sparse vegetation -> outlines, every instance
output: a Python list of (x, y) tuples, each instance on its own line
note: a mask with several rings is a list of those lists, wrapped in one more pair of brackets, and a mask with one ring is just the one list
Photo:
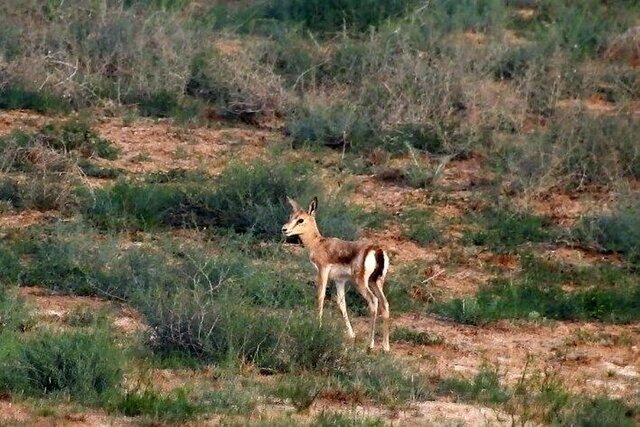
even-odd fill
[[(437, 304), (434, 309), (439, 313), (464, 323), (482, 324), (504, 318), (520, 318), (534, 320), (545, 318), (568, 320), (587, 320), (592, 319), (609, 322), (624, 323), (640, 319), (640, 308), (638, 304), (640, 292), (640, 284), (637, 275), (628, 272), (621, 268), (606, 265), (586, 268), (581, 268), (551, 264), (526, 254), (522, 259), (523, 272), (513, 278), (499, 278), (479, 290), (474, 298), (455, 299)], [(575, 289), (565, 291), (564, 285), (569, 285)]]
[[(468, 420), (431, 418), (417, 402), (432, 398), (453, 405), (490, 406), (516, 424), (585, 425), (633, 425), (640, 420), (632, 360), (640, 311), (640, 208), (636, 197), (640, 177), (638, 52), (640, 3), (631, 1), (507, 0), (274, 0), (205, 2), (188, 0), (49, 1), (45, 2), (6, 0), (0, 4), (0, 241), (0, 397), (31, 416), (27, 422), (71, 422), (100, 407), (99, 424), (216, 423), (226, 425), (384, 425), (386, 417), (403, 413), (392, 423), (463, 423)], [(347, 288), (347, 303), (358, 335), (354, 343), (344, 341), (344, 328), (330, 301), (321, 327), (314, 316), (314, 270), (304, 253), (282, 236), (281, 226), (291, 212), (285, 196), (295, 197), (304, 208), (313, 196), (319, 196), (318, 223), (324, 235), (352, 239), (361, 236), (387, 247), (392, 266), (385, 288), (392, 310), (392, 354), (364, 354), (361, 331), (368, 308), (353, 286)], [(553, 329), (554, 372), (529, 372), (529, 358), (518, 380), (520, 351), (498, 353), (483, 341), (486, 330), (516, 341), (526, 333), (545, 334)], [(574, 359), (584, 365), (585, 380), (565, 389), (566, 369), (575, 370)], [(508, 362), (504, 368), (487, 364), (476, 371), (480, 357)], [(622, 398), (593, 394), (600, 381)], [(370, 408), (380, 419), (361, 418), (359, 407)], [(453, 377), (438, 377), (442, 366), (456, 368)], [(0, 424), (25, 423), (11, 418), (1, 413)], [(581, 355), (584, 346), (597, 349), (595, 357)], [(528, 353), (540, 354), (533, 338)]]
[(3, 391), (30, 396), (38, 396), (54, 393), (66, 394), (81, 402), (94, 403), (99, 399), (107, 397), (116, 390), (122, 379), (124, 360), (121, 350), (115, 347), (107, 333), (98, 330), (90, 332), (52, 332), (44, 331), (20, 340), (14, 335), (1, 334), (3, 352), (0, 362), (3, 373), (0, 377), (0, 387)]
[(290, 208), (286, 202), (287, 195), (309, 201), (315, 194), (320, 196), (324, 214), (319, 220), (319, 226), (324, 232), (346, 238), (355, 238), (361, 226), (373, 223), (378, 218), (355, 208), (347, 208), (339, 199), (323, 195), (319, 185), (309, 174), (305, 166), (284, 165), (274, 168), (263, 161), (252, 165), (233, 165), (218, 177), (215, 189), (196, 187), (193, 183), (179, 184), (143, 184), (139, 185), (120, 180), (111, 188), (99, 190), (86, 197), (84, 212), (90, 221), (101, 228), (116, 229), (152, 230), (163, 226), (184, 227), (212, 227), (229, 229), (239, 233), (249, 233), (259, 238), (274, 240), (280, 238), (283, 219), (288, 217)]
[(436, 242), (440, 237), (440, 233), (437, 228), (432, 225), (433, 221), (433, 217), (430, 211), (422, 209), (415, 209), (404, 213), (402, 216), (403, 224), (405, 224), (405, 229), (404, 233), (406, 237), (421, 245), (427, 245)]
[(476, 245), (484, 245), (494, 252), (503, 253), (512, 252), (525, 243), (533, 243), (550, 241), (554, 235), (551, 223), (548, 219), (526, 213), (515, 212), (504, 208), (499, 209), (490, 209), (478, 215), (478, 222), (483, 229), (479, 231), (466, 233), (465, 240)]
[(130, 417), (143, 415), (152, 419), (169, 422), (179, 422), (188, 420), (205, 411), (204, 406), (191, 401), (184, 390), (177, 390), (168, 396), (164, 396), (156, 392), (148, 390), (142, 391), (134, 391), (125, 393), (113, 406), (114, 410)]
[(575, 228), (574, 233), (579, 241), (586, 246), (594, 246), (599, 250), (607, 252), (615, 252), (624, 254), (631, 263), (637, 263), (640, 259), (640, 202), (633, 201), (629, 204), (624, 206), (618, 211), (612, 214), (586, 218)]
[(390, 339), (395, 342), (404, 342), (419, 345), (433, 345), (442, 344), (444, 341), (442, 337), (423, 331), (418, 331), (411, 329), (400, 327), (396, 327), (391, 334)]

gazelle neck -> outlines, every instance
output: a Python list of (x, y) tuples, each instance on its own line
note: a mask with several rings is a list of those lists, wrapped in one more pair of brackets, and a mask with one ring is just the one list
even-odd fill
[(322, 237), (316, 225), (314, 225), (310, 230), (305, 233), (299, 235), (300, 238), (304, 247), (311, 250), (319, 243)]

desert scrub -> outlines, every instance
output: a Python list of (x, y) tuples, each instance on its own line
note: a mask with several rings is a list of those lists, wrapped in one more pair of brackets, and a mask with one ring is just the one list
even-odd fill
[(640, 262), (640, 201), (632, 200), (624, 204), (611, 214), (587, 217), (577, 224), (572, 233), (580, 244), (589, 247), (594, 247), (600, 251), (621, 253), (632, 263)]
[[(74, 234), (60, 229), (59, 234), (31, 243), (22, 253), (30, 253), (30, 262), (23, 266), (22, 283), (37, 283), (76, 294), (97, 295), (128, 302), (142, 312), (154, 333), (153, 348), (160, 353), (182, 352), (209, 362), (222, 363), (238, 361), (251, 362), (266, 370), (285, 371), (296, 369), (324, 370), (340, 362), (342, 355), (342, 330), (328, 318), (321, 329), (313, 317), (298, 308), (302, 304), (311, 307), (312, 293), (300, 282), (294, 279), (282, 279), (276, 270), (247, 264), (246, 257), (229, 246), (224, 256), (212, 257), (206, 244), (192, 246), (167, 243), (164, 248), (138, 247), (122, 249), (116, 240), (108, 240), (97, 243), (85, 233)], [(219, 250), (222, 243), (218, 241), (215, 247)]]
[(0, 334), (26, 330), (32, 326), (33, 322), (30, 309), (25, 303), (22, 298), (19, 297), (16, 289), (9, 288), (5, 282), (0, 288)]
[(528, 213), (514, 211), (506, 207), (487, 208), (472, 219), (482, 227), (480, 231), (467, 231), (462, 239), (467, 243), (484, 246), (495, 252), (502, 253), (514, 252), (518, 247), (526, 243), (538, 243), (551, 241), (555, 235), (551, 221), (546, 218)]
[(6, 136), (0, 138), (0, 155), (2, 159), (2, 169), (8, 172), (18, 170), (30, 171), (37, 166), (38, 158), (43, 156), (39, 151), (48, 150), (58, 153), (62, 156), (58, 161), (59, 165), (53, 168), (59, 171), (63, 166), (67, 154), (73, 152), (84, 157), (98, 157), (113, 160), (117, 158), (119, 150), (113, 143), (100, 137), (87, 121), (80, 119), (71, 119), (60, 123), (51, 122), (32, 134), (17, 130)]
[(262, 160), (250, 165), (232, 164), (217, 178), (213, 190), (195, 183), (136, 184), (122, 180), (110, 188), (100, 189), (84, 198), (83, 214), (93, 224), (104, 229), (119, 230), (123, 229), (150, 230), (166, 227), (209, 227), (232, 230), (237, 233), (247, 233), (264, 240), (275, 240), (281, 238), (281, 227), (290, 214), (290, 208), (286, 202), (287, 195), (307, 201), (318, 194), (324, 214), (319, 219), (319, 228), (326, 234), (349, 239), (356, 237), (361, 227), (378, 221), (377, 217), (354, 207), (347, 207), (338, 195), (327, 195), (317, 181), (312, 176), (307, 165), (281, 164), (274, 166)]
[(307, 146), (324, 146), (342, 149), (344, 147), (352, 151), (360, 153), (372, 148), (382, 143), (378, 135), (382, 132), (379, 127), (365, 111), (356, 107), (339, 105), (316, 105), (305, 107), (300, 107), (297, 112), (290, 116), (287, 128), (292, 140), (292, 146), (295, 148)]
[(425, 331), (415, 331), (417, 330), (401, 327), (396, 327), (392, 332), (390, 336), (391, 341), (396, 342), (403, 342), (418, 345), (435, 345), (442, 344), (445, 340), (441, 337)]
[(237, 300), (232, 304), (221, 298), (216, 298), (204, 289), (195, 289), (191, 291), (178, 291), (171, 296), (163, 293), (152, 292), (150, 296), (156, 300), (145, 299), (138, 305), (157, 337), (154, 347), (157, 352), (172, 351), (181, 351), (208, 362), (219, 363), (235, 363), (243, 361), (254, 364), (267, 372), (286, 372), (300, 369), (324, 372), (340, 362), (343, 353), (342, 344), (342, 330), (335, 323), (328, 320), (320, 328), (312, 315), (298, 310), (284, 311), (265, 310)]
[(72, 108), (71, 103), (62, 97), (49, 93), (45, 90), (28, 89), (21, 85), (8, 85), (0, 88), (0, 109), (6, 110), (21, 109), (32, 110), (41, 113), (68, 113)]
[(602, 186), (613, 188), (622, 180), (637, 178), (640, 173), (640, 150), (635, 137), (640, 127), (639, 122), (627, 113), (597, 116), (581, 110), (572, 112), (558, 112), (551, 117), (547, 126), (533, 134), (523, 142), (515, 140), (498, 150), (493, 161), (497, 171), (508, 176), (512, 181), (512, 188), (518, 190), (540, 191), (549, 188), (558, 187), (572, 191), (585, 189), (591, 186)]
[[(436, 304), (432, 309), (438, 313), (463, 323), (476, 324), (484, 324), (501, 319), (522, 319), (537, 320), (544, 318), (563, 320), (595, 320), (614, 323), (627, 323), (640, 318), (640, 281), (638, 276), (619, 267), (605, 264), (591, 267), (577, 267), (555, 264), (539, 259), (532, 255), (523, 255), (522, 260), (522, 272), (513, 278), (499, 278), (492, 281), (488, 286), (482, 287), (474, 297), (447, 301)], [(571, 285), (575, 290), (565, 290), (562, 285)]]
[(512, 393), (501, 384), (497, 367), (483, 366), (480, 371), (476, 374), (472, 380), (467, 380), (463, 378), (448, 378), (441, 380), (437, 387), (437, 392), (442, 395), (451, 396), (458, 400), (470, 402), (491, 403), (504, 403), (509, 400)]
[(419, 401), (428, 400), (432, 395), (432, 391), (425, 379), (422, 375), (414, 373), (411, 368), (401, 367), (394, 358), (387, 355), (379, 355), (373, 356), (361, 354), (355, 354), (350, 358), (350, 363), (346, 363), (334, 371), (333, 375), (336, 379), (329, 385), (347, 396), (353, 396), (357, 402), (359, 396), (377, 403), (381, 403), (391, 407), (396, 407)]
[(412, 209), (402, 213), (401, 217), (402, 223), (404, 227), (403, 234), (409, 239), (423, 246), (433, 243), (437, 243), (440, 238), (441, 233), (433, 224), (433, 214), (430, 210), (420, 209)]
[(18, 340), (15, 336), (1, 334), (3, 352), (0, 356), (0, 363), (3, 373), (0, 377), (0, 389), (13, 393), (31, 396), (41, 396), (49, 394), (66, 394), (78, 402), (95, 403), (115, 392), (121, 384), (124, 367), (124, 358), (121, 350), (114, 345), (108, 333), (102, 329), (89, 332), (59, 332), (41, 331)]
[(177, 389), (167, 395), (163, 395), (156, 391), (152, 390), (137, 390), (129, 391), (123, 394), (118, 399), (114, 399), (109, 405), (109, 409), (116, 413), (120, 413), (129, 417), (143, 416), (153, 421), (176, 422), (183, 422), (194, 418), (198, 415), (206, 411), (205, 405), (199, 402), (195, 402), (184, 389)]
[(344, 30), (356, 32), (364, 31), (381, 24), (388, 19), (400, 17), (411, 9), (417, 3), (412, 0), (385, 0), (381, 1), (367, 0), (363, 1), (345, 0), (339, 0), (328, 3), (320, 0), (287, 0), (285, 1), (265, 1), (255, 7), (250, 21), (245, 24), (245, 28), (266, 27), (261, 21), (272, 22), (270, 21), (281, 22), (290, 26), (300, 25), (313, 31), (332, 33)]

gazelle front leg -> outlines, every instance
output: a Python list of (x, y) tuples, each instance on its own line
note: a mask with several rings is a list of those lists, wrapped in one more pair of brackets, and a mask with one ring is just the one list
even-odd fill
[(336, 283), (336, 302), (340, 310), (346, 325), (348, 335), (351, 340), (355, 339), (355, 334), (350, 323), (348, 316), (345, 297), (345, 287), (346, 281), (342, 280), (338, 280)]
[(316, 303), (318, 320), (320, 325), (322, 324), (323, 309), (326, 292), (328, 281), (329, 272), (328, 268), (324, 267), (319, 269), (317, 278), (316, 283)]

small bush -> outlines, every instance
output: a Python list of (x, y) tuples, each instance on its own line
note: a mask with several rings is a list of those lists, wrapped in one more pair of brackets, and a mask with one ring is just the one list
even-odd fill
[(234, 379), (233, 383), (227, 383), (221, 390), (214, 390), (207, 393), (202, 397), (202, 403), (208, 411), (212, 411), (216, 413), (241, 415), (245, 415), (252, 412), (258, 404), (259, 401), (253, 393), (240, 387)]
[(293, 141), (293, 148), (308, 145), (321, 145), (334, 148), (348, 148), (356, 152), (362, 152), (375, 147), (380, 140), (378, 136), (381, 132), (376, 124), (362, 112), (352, 108), (340, 106), (324, 106), (320, 105), (312, 108), (304, 108), (290, 118), (287, 127)]
[(479, 219), (479, 223), (485, 228), (481, 231), (466, 234), (464, 237), (465, 241), (478, 245), (483, 245), (488, 247), (492, 251), (500, 253), (506, 253), (514, 251), (518, 246), (529, 242), (533, 243), (549, 241), (554, 235), (551, 229), (551, 221), (545, 218), (526, 213), (513, 212), (507, 209), (491, 209), (482, 213)]
[(383, 420), (377, 419), (361, 418), (357, 416), (350, 416), (338, 412), (334, 413), (331, 413), (323, 411), (318, 414), (312, 425), (316, 427), (383, 427), (385, 424)]
[(576, 403), (562, 411), (552, 419), (552, 423), (556, 425), (579, 426), (595, 426), (620, 427), (627, 426), (629, 427), (637, 425), (638, 417), (638, 411), (633, 409), (623, 402), (619, 400), (606, 397), (596, 397), (594, 398), (578, 399)]
[(431, 391), (423, 377), (399, 366), (395, 360), (385, 356), (376, 356), (354, 355), (350, 362), (334, 372), (339, 390), (347, 396), (361, 396), (375, 402), (391, 405), (399, 405), (428, 399), (431, 395)]
[(114, 392), (122, 381), (124, 359), (120, 350), (114, 346), (109, 336), (104, 331), (84, 332), (68, 332), (54, 333), (45, 331), (22, 340), (13, 353), (1, 361), (4, 370), (10, 370), (10, 374), (1, 379), (0, 389), (32, 396), (38, 396), (51, 393), (60, 393), (67, 394), (76, 400), (83, 402), (90, 402)]
[(122, 170), (117, 168), (101, 167), (92, 162), (87, 159), (80, 159), (78, 162), (78, 166), (86, 176), (103, 179), (113, 179), (118, 178), (122, 174)]
[(497, 370), (486, 367), (483, 367), (475, 376), (472, 381), (452, 378), (442, 380), (438, 386), (438, 393), (454, 397), (460, 400), (465, 401), (487, 403), (504, 403), (510, 399), (510, 393), (500, 383)]
[(31, 326), (32, 320), (30, 311), (22, 299), (17, 296), (17, 292), (11, 289), (8, 289), (4, 283), (0, 288), (0, 334), (11, 332), (23, 331)]
[(295, 407), (298, 412), (307, 411), (313, 404), (322, 392), (324, 385), (317, 379), (312, 377), (296, 375), (280, 381), (273, 391), (274, 396), (288, 401)]
[(0, 109), (10, 110), (15, 109), (26, 109), (35, 111), (41, 113), (68, 113), (71, 109), (71, 105), (68, 100), (42, 91), (31, 90), (18, 86), (5, 86), (0, 89)]
[(249, 233), (259, 238), (275, 240), (281, 238), (281, 227), (290, 215), (290, 208), (286, 200), (287, 196), (308, 200), (318, 194), (321, 199), (321, 212), (318, 221), (321, 232), (334, 236), (350, 239), (356, 236), (361, 226), (377, 221), (377, 217), (354, 208), (348, 208), (338, 200), (324, 197), (320, 186), (311, 178), (305, 165), (285, 165), (273, 166), (263, 161), (250, 165), (233, 164), (218, 177), (216, 187), (212, 190), (189, 183), (148, 184), (136, 185), (121, 180), (110, 188), (96, 190), (94, 194), (85, 198), (83, 209), (85, 215), (93, 224), (106, 229), (132, 229), (149, 230), (164, 226), (183, 227), (211, 227), (229, 229), (239, 233)]
[[(640, 284), (635, 276), (619, 268), (611, 266), (602, 266), (583, 269), (564, 266), (556, 266), (526, 255), (523, 259), (523, 272), (513, 279), (498, 278), (486, 287), (481, 288), (474, 298), (456, 299), (438, 304), (433, 308), (436, 312), (464, 323), (482, 324), (500, 319), (517, 318), (535, 320), (542, 318), (549, 318), (561, 320), (596, 320), (617, 323), (631, 322), (640, 318)], [(566, 284), (578, 286), (577, 290), (567, 291), (562, 288)]]
[(23, 197), (22, 190), (19, 185), (17, 181), (11, 178), (7, 177), (0, 180), (0, 200), (10, 203), (13, 208), (17, 208), (22, 207), (23, 203)]
[(187, 393), (182, 388), (174, 391), (169, 395), (164, 396), (152, 390), (136, 391), (130, 391), (121, 396), (112, 406), (112, 410), (119, 412), (127, 416), (145, 416), (157, 420), (172, 422), (180, 422), (195, 418), (196, 416), (205, 411), (204, 405), (192, 402)]
[(573, 232), (579, 242), (587, 246), (595, 246), (597, 249), (608, 252), (615, 252), (623, 254), (632, 262), (637, 262), (640, 258), (640, 202), (633, 202), (613, 214), (584, 218), (576, 227)]
[(520, 142), (510, 150), (510, 155), (502, 161), (503, 172), (511, 173), (515, 182), (522, 187), (540, 189), (558, 187), (570, 190), (580, 190), (593, 185), (612, 186), (622, 179), (637, 178), (640, 174), (640, 150), (635, 138), (639, 128), (638, 121), (626, 114), (596, 116), (584, 111), (567, 113), (558, 113), (551, 118), (545, 129), (533, 134), (524, 144)]
[(421, 245), (425, 246), (432, 243), (437, 242), (440, 237), (440, 231), (431, 224), (432, 220), (432, 212), (424, 209), (413, 209), (404, 213), (401, 217), (404, 227), (404, 235), (409, 239)]
[(391, 18), (398, 17), (409, 10), (416, 2), (405, 0), (386, 0), (382, 1), (364, 0), (339, 0), (328, 2), (317, 0), (306, 1), (302, 0), (270, 1), (261, 2), (254, 11), (254, 19), (261, 20), (274, 20), (292, 24), (301, 25), (315, 31), (330, 32), (340, 31), (345, 25), (348, 30), (363, 31), (378, 25)]
[(34, 137), (37, 141), (42, 141), (47, 145), (55, 150), (64, 152), (77, 151), (85, 157), (89, 157), (93, 155), (110, 160), (117, 159), (120, 150), (110, 142), (100, 137), (96, 131), (92, 129), (89, 123), (83, 120), (75, 120), (71, 119), (61, 124), (48, 124), (37, 133)]
[(342, 331), (331, 322), (325, 322), (324, 327), (318, 327), (316, 319), (307, 313), (269, 311), (238, 302), (231, 304), (216, 300), (205, 290), (197, 289), (193, 291), (178, 291), (172, 296), (155, 297), (140, 307), (157, 337), (156, 347), (162, 351), (183, 351), (210, 362), (235, 362), (239, 360), (252, 363), (266, 371), (279, 372), (302, 369), (314, 371), (324, 371), (339, 363), (342, 356)]
[(434, 345), (441, 344), (444, 342), (443, 338), (424, 331), (414, 331), (416, 330), (401, 327), (397, 327), (392, 332), (390, 336), (390, 340), (396, 342), (403, 342), (418, 345)]
[(9, 244), (0, 244), (0, 282), (5, 286), (10, 284), (14, 284), (18, 282), (21, 270), (21, 265), (20, 260), (14, 249)]

